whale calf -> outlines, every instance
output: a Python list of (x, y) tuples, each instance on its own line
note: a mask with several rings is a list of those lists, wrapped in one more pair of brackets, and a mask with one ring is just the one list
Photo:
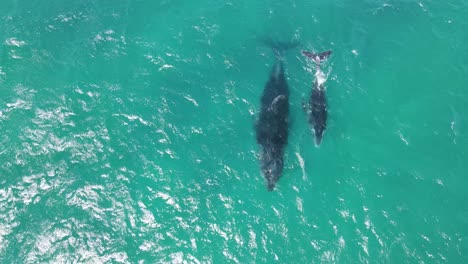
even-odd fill
[(311, 94), (308, 105), (304, 102), (302, 103), (304, 110), (307, 114), (309, 123), (311, 126), (314, 133), (315, 139), (315, 145), (318, 146), (321, 144), (324, 132), (326, 128), (327, 120), (327, 111), (326, 90), (324, 86), (326, 79), (320, 67), (321, 62), (327, 59), (332, 52), (333, 51), (327, 51), (320, 53), (316, 54), (308, 51), (303, 51), (304, 55), (309, 58), (312, 59), (316, 66), (316, 70), (315, 77)]

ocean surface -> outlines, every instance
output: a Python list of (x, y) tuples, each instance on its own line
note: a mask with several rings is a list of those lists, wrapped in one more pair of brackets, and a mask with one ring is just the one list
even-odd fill
[[(468, 0), (358, 0), (230, 1), (125, 0), (1, 0), (0, 11), (0, 263), (468, 263)], [(287, 52), (284, 59), (290, 92), (290, 128), (283, 175), (274, 191), (268, 193), (258, 162), (260, 148), (256, 143), (254, 125), (260, 109), (260, 98), (276, 56), (262, 38), (300, 42), (300, 46)], [(315, 148), (310, 128), (300, 102), (310, 94), (316, 66), (301, 55), (301, 50), (322, 51), (330, 49), (334, 52), (322, 68), (327, 75), (328, 125), (321, 146)]]

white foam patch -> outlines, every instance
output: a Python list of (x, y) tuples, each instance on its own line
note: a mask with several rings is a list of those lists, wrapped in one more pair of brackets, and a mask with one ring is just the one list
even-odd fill
[(250, 249), (254, 249), (258, 248), (256, 241), (256, 233), (251, 229), (249, 229), (249, 247)]
[(160, 225), (156, 223), (155, 218), (152, 212), (148, 210), (141, 200), (138, 204), (140, 207), (141, 212), (142, 210), (143, 215), (141, 219), (142, 223), (151, 228), (155, 228), (160, 226)]
[(140, 250), (145, 251), (150, 251), (153, 246), (154, 246), (154, 244), (148, 241), (144, 241), (139, 247)]
[(444, 186), (444, 184), (442, 180), (440, 179), (438, 179), (436, 180), (437, 184), (438, 184), (442, 186)]
[(193, 238), (190, 239), (191, 243), (191, 246), (193, 250), (197, 250), (197, 244), (195, 239)]
[(16, 54), (15, 50), (12, 50), (10, 53), (10, 57), (13, 59), (22, 59), (23, 57)]
[(295, 153), (302, 171), (303, 179), (305, 182), (307, 179), (307, 175), (305, 171), (305, 164), (304, 160), (298, 152)]
[(301, 198), (297, 197), (296, 200), (297, 209), (301, 212), (303, 212), (303, 203)]
[(196, 100), (189, 96), (184, 96), (184, 98), (191, 102), (193, 105), (198, 107), (199, 105)]
[(315, 74), (316, 79), (319, 86), (324, 84), (326, 82), (327, 78), (327, 76), (319, 69), (318, 68)]
[(340, 236), (338, 241), (340, 249), (341, 250), (343, 250), (345, 247), (345, 241), (343, 237), (344, 236)]
[(368, 243), (368, 238), (367, 236), (363, 236), (363, 241), (358, 243), (359, 244), (360, 244), (363, 250), (367, 256), (369, 256)]
[(171, 69), (175, 67), (174, 66), (169, 64), (165, 64), (161, 66), (158, 70), (158, 71), (162, 71), (167, 69)]
[(407, 145), (409, 145), (409, 142), (403, 135), (399, 130), (398, 133), (398, 134), (401, 140)]
[(9, 46), (13, 46), (20, 47), (26, 45), (26, 42), (24, 41), (18, 40), (15, 38), (10, 38), (5, 41), (5, 44)]
[(8, 103), (5, 105), (9, 108), (14, 109), (29, 109), (31, 107), (29, 102), (24, 101), (20, 99), (18, 99), (18, 100), (12, 103)]
[(142, 118), (136, 115), (119, 114), (113, 114), (113, 116), (121, 116), (126, 117), (129, 121), (133, 121), (137, 120), (144, 125), (148, 125), (149, 123)]
[(161, 198), (167, 202), (165, 203), (174, 207), (178, 210), (180, 210), (180, 206), (176, 203), (175, 199), (168, 194), (162, 192), (158, 192), (156, 195), (156, 197)]
[(420, 2), (418, 2), (418, 4), (422, 9), (425, 13), (426, 12), (428, 11), (426, 7)]

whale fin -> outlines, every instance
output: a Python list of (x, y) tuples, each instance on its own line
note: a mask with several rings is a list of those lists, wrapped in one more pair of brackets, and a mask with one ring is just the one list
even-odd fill
[(275, 113), (277, 113), (278, 112), (277, 107), (278, 109), (277, 105), (280, 100), (282, 100), (286, 99), (285, 95), (280, 95), (276, 97), (272, 102), (269, 109), (270, 109)]
[(321, 62), (327, 59), (332, 52), (333, 51), (329, 50), (321, 53), (314, 53), (307, 51), (302, 51), (303, 55), (304, 55), (313, 60), (315, 63), (320, 64), (320, 62)]
[(298, 47), (300, 43), (298, 40), (284, 41), (279, 41), (274, 39), (270, 37), (265, 37), (261, 39), (261, 42), (266, 45), (270, 47), (273, 51), (278, 59), (282, 59), (284, 55), (285, 51)]

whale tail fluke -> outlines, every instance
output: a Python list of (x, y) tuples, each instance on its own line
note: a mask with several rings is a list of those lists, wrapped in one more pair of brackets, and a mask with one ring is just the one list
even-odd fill
[(285, 41), (279, 41), (269, 37), (264, 37), (266, 38), (261, 39), (262, 42), (273, 50), (278, 59), (279, 59), (283, 58), (284, 54), (286, 51), (297, 47), (301, 43), (297, 40)]
[(309, 58), (313, 60), (316, 64), (320, 64), (323, 61), (327, 59), (332, 52), (333, 51), (329, 50), (321, 53), (315, 53), (307, 51), (302, 51), (303, 55), (304, 55)]

